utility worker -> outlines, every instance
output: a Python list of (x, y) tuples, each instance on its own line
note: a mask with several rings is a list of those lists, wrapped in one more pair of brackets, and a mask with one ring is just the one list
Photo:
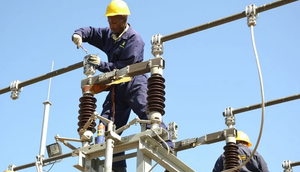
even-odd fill
[[(250, 156), (253, 151), (253, 150), (248, 147), (252, 146), (252, 145), (249, 138), (247, 134), (246, 134), (242, 131), (238, 131), (237, 133), (236, 142), (238, 147), (239, 159), (239, 163), (241, 164), (245, 162)], [(256, 151), (253, 156), (247, 164), (240, 169), (238, 170), (241, 172), (269, 172), (267, 165), (262, 156)], [(222, 154), (218, 159), (215, 164), (214, 169), (213, 167), (213, 172), (220, 172), (224, 170), (224, 154)]]
[[(107, 72), (122, 68), (132, 64), (143, 62), (144, 48), (145, 44), (138, 32), (135, 31), (129, 23), (127, 23), (128, 16), (130, 13), (128, 6), (123, 0), (112, 0), (108, 6), (105, 14), (108, 18), (109, 27), (98, 28), (92, 27), (85, 27), (75, 30), (75, 32), (72, 36), (72, 40), (77, 46), (79, 48), (82, 42), (86, 42), (102, 50), (107, 56), (108, 62), (101, 61), (99, 57), (93, 56), (88, 59), (89, 63), (96, 66), (97, 69), (102, 72)], [(103, 104), (103, 109), (100, 115), (113, 121), (117, 129), (127, 124), (131, 110), (138, 115), (140, 119), (147, 120), (148, 118), (146, 113), (147, 95), (147, 82), (148, 80), (147, 75), (144, 74), (133, 77), (130, 82), (125, 82), (115, 85), (110, 86), (108, 94)], [(126, 161), (123, 160), (113, 163), (113, 171), (118, 172), (126, 172)], [(173, 142), (169, 140), (167, 143), (171, 148), (175, 148)], [(166, 129), (166, 125), (163, 123), (159, 126)], [(124, 155), (124, 152), (113, 155), (116, 156)], [(147, 129), (149, 129), (151, 125), (146, 125)], [(105, 125), (107, 124), (102, 121)]]

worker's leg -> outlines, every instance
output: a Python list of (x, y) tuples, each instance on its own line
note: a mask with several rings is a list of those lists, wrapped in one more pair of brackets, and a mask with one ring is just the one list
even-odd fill
[[(140, 119), (147, 120), (148, 120), (147, 114), (146, 114), (147, 94), (147, 89), (148, 91), (147, 84), (147, 77), (144, 75), (140, 75), (132, 78), (132, 80), (128, 85), (127, 90), (129, 90), (126, 95), (127, 101), (131, 109), (138, 115)], [(171, 140), (167, 140), (166, 143), (172, 148), (174, 148), (174, 144)], [(163, 121), (160, 125), (161, 128), (168, 129)], [(151, 126), (148, 123), (145, 128), (150, 129)]]

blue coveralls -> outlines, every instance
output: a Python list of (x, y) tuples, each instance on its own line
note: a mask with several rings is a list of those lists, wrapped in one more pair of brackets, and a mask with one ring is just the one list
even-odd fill
[[(102, 72), (107, 72), (122, 68), (132, 64), (138, 63), (143, 61), (144, 51), (144, 42), (139, 34), (129, 26), (128, 30), (123, 35), (120, 39), (115, 42), (115, 40), (111, 38), (112, 32), (108, 27), (102, 28), (86, 27), (75, 30), (75, 33), (81, 35), (83, 42), (87, 42), (103, 51), (108, 56), (108, 62), (101, 61), (97, 69)], [(131, 110), (138, 115), (139, 119), (147, 120), (148, 118), (146, 113), (147, 95), (147, 76), (144, 74), (133, 77), (130, 82), (123, 83), (114, 86), (115, 98), (115, 116), (114, 123), (117, 129), (128, 123)], [(112, 120), (112, 102), (111, 98), (112, 90), (112, 86), (103, 104), (103, 108), (101, 116)], [(113, 166), (117, 167), (126, 167), (126, 160), (113, 163)], [(173, 148), (174, 144), (170, 141), (166, 141), (168, 145)], [(124, 155), (124, 151), (115, 155), (114, 156)], [(163, 122), (160, 126), (166, 129), (166, 126)], [(149, 124), (146, 128), (150, 128)]]
[[(267, 165), (265, 161), (261, 155), (256, 151), (255, 153), (248, 163), (240, 169), (240, 172), (269, 172)], [(239, 159), (240, 164), (244, 163), (250, 156), (253, 151), (253, 150), (249, 148), (244, 146), (241, 144), (237, 144), (238, 148), (238, 150), (240, 161)], [(224, 158), (224, 154), (222, 154), (218, 159), (215, 164), (214, 169), (213, 167), (213, 172), (220, 172), (224, 170), (223, 168)]]

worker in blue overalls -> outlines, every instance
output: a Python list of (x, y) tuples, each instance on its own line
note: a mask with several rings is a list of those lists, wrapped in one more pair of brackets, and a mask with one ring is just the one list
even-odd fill
[[(238, 156), (240, 165), (246, 161), (250, 156), (252, 154), (253, 150), (248, 147), (252, 146), (252, 145), (249, 138), (247, 134), (246, 134), (242, 131), (238, 131), (237, 133), (236, 142), (238, 147), (238, 151), (239, 155)], [(243, 166), (243, 167), (238, 170), (241, 172), (269, 172), (267, 165), (267, 164), (261, 155), (256, 151), (253, 156), (248, 163)], [(215, 172), (220, 172), (224, 170), (224, 154), (222, 154), (217, 160), (214, 167), (212, 171)]]
[[(98, 70), (102, 72), (107, 72), (122, 68), (132, 64), (143, 62), (144, 48), (145, 44), (138, 32), (133, 29), (131, 25), (127, 23), (128, 16), (130, 13), (128, 6), (123, 0), (112, 0), (108, 6), (105, 14), (108, 18), (109, 27), (98, 28), (92, 27), (86, 27), (75, 30), (75, 32), (72, 36), (72, 40), (77, 46), (79, 48), (82, 42), (86, 42), (102, 50), (107, 56), (108, 62), (102, 61), (98, 56), (91, 56), (88, 60), (91, 64), (95, 65)], [(140, 119), (147, 120), (148, 118), (146, 113), (147, 95), (147, 83), (148, 79), (146, 75), (142, 74), (131, 78), (131, 81), (111, 86), (108, 94), (103, 104), (103, 109), (100, 115), (113, 121), (117, 129), (123, 125), (127, 124), (131, 110), (138, 115)], [(126, 172), (126, 160), (113, 163), (113, 171), (118, 172)], [(167, 141), (168, 146), (172, 148), (174, 147), (173, 141)], [(124, 155), (124, 152), (113, 155), (116, 156)], [(166, 126), (163, 122), (160, 126), (166, 129)], [(150, 128), (149, 124), (146, 128)]]

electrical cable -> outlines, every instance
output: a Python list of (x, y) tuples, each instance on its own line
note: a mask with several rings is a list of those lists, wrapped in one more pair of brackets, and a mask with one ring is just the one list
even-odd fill
[(159, 161), (158, 160), (154, 166), (152, 166), (152, 168), (147, 172), (151, 172), (157, 164), (161, 161), (168, 155), (169, 155), (170, 151), (170, 148), (162, 138), (152, 129), (151, 129), (156, 135), (163, 143), (164, 144), (166, 145), (168, 151), (166, 155), (162, 157)]
[(47, 170), (42, 170), (45, 172), (49, 172), (55, 164), (62, 161), (62, 159), (58, 159), (60, 160), (56, 160), (53, 162), (51, 162), (46, 165), (48, 165), (52, 164), (52, 166)]
[(253, 156), (255, 153), (259, 144), (261, 137), (263, 129), (264, 122), (265, 106), (264, 93), (263, 82), (260, 65), (255, 43), (254, 36), (253, 25), (250, 26), (251, 33), (252, 43), (255, 55), (257, 66), (259, 77), (260, 82), (261, 94), (262, 103), (261, 105), (262, 109), (261, 122), (259, 135), (256, 143), (255, 147), (247, 160), (242, 164), (237, 167), (222, 171), (223, 172), (233, 172), (233, 171), (241, 168), (247, 164)]
[(49, 172), (51, 170), (55, 163), (53, 163), (51, 167), (47, 170), (43, 170), (46, 172)]

